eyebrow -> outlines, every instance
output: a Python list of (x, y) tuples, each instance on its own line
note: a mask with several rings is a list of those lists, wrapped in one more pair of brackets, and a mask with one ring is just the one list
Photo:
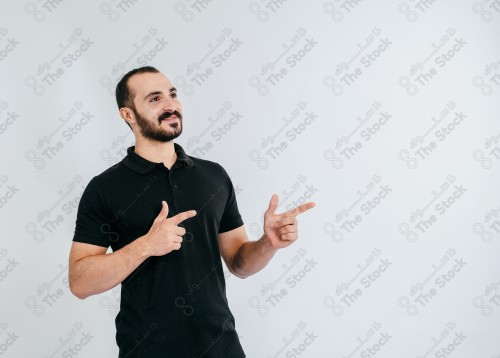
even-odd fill
[[(146, 99), (151, 96), (155, 95), (162, 94), (162, 91), (154, 91), (149, 93), (143, 98)], [(175, 92), (178, 90), (174, 87), (172, 87), (169, 89), (169, 93)]]

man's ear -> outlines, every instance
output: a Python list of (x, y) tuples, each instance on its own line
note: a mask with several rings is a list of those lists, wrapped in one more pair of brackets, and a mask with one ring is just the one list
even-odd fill
[(127, 107), (123, 107), (119, 109), (120, 115), (129, 125), (137, 123), (136, 122), (135, 115), (131, 109)]

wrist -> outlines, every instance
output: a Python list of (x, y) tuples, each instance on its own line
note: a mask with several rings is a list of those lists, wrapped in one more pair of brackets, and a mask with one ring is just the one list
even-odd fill
[(135, 241), (137, 245), (137, 251), (136, 251), (140, 259), (146, 259), (150, 257), (151, 256), (153, 256), (148, 244), (148, 239), (147, 235), (145, 235), (140, 237)]
[(264, 252), (277, 251), (277, 248), (273, 247), (273, 246), (270, 239), (264, 234), (260, 239), (262, 251)]

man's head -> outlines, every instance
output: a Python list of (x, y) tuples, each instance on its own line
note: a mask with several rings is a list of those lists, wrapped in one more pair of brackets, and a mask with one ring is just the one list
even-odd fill
[(137, 136), (141, 136), (150, 140), (164, 142), (172, 140), (178, 137), (182, 132), (182, 106), (177, 97), (177, 91), (168, 78), (162, 74), (155, 68), (149, 66), (138, 68), (133, 70), (124, 75), (122, 79), (118, 82), (116, 89), (116, 101), (122, 117)]

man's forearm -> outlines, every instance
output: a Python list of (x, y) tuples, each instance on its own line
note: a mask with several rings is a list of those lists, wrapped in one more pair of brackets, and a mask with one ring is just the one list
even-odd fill
[(144, 243), (145, 237), (140, 237), (129, 244), (113, 253), (100, 255), (88, 256), (70, 264), (70, 269), (69, 280), (71, 292), (81, 299), (104, 292), (114, 287), (120, 283), (144, 261), (148, 257), (146, 253)]
[(271, 247), (265, 235), (256, 241), (249, 241), (242, 245), (237, 252), (233, 261), (232, 268), (232, 272), (238, 277), (245, 278), (256, 273), (266, 266), (275, 254), (277, 249)]

